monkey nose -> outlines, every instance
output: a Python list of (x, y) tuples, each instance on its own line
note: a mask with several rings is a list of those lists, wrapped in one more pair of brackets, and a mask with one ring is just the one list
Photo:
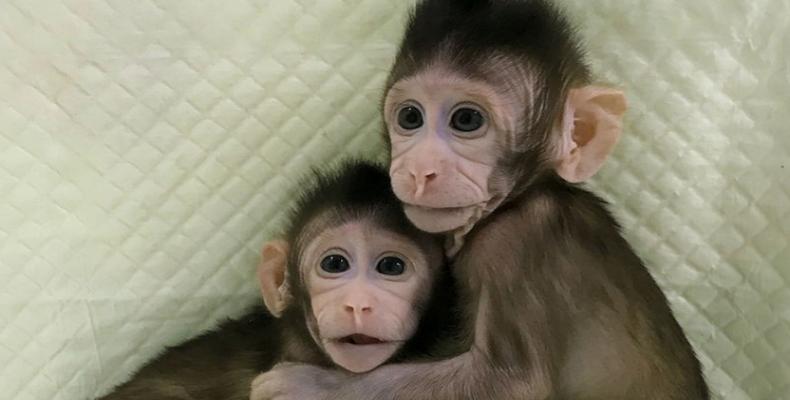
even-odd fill
[(344, 308), (353, 318), (355, 326), (358, 328), (360, 328), (364, 325), (362, 319), (364, 314), (370, 314), (372, 311), (372, 307), (363, 305), (346, 304)]
[(435, 180), (437, 176), (436, 172), (432, 171), (427, 171), (422, 173), (418, 173), (410, 172), (413, 178), (415, 183), (415, 198), (419, 198), (423, 195), (426, 185), (431, 181)]
[(354, 314), (369, 313), (372, 311), (372, 307), (366, 305), (350, 304), (346, 304), (345, 306), (345, 310), (349, 313)]

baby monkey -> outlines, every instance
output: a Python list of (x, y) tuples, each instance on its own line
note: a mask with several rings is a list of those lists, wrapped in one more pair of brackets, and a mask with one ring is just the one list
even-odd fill
[(257, 273), (266, 309), (257, 308), (241, 319), (227, 322), (215, 330), (170, 349), (145, 367), (133, 379), (103, 398), (107, 400), (138, 399), (249, 399), (252, 378), (280, 362), (300, 362), (326, 367), (337, 366), (354, 373), (369, 371), (386, 362), (415, 359), (429, 355), (427, 349), (437, 349), (435, 338), (444, 337), (456, 330), (452, 303), (457, 296), (446, 266), (440, 237), (418, 231), (408, 221), (391, 188), (387, 171), (376, 165), (357, 161), (345, 163), (333, 173), (317, 175), (295, 204), (284, 239), (265, 243)]

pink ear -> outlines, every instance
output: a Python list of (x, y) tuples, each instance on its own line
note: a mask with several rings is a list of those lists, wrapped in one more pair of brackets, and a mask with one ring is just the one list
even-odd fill
[(272, 315), (279, 318), (287, 305), (287, 298), (288, 298), (286, 277), (287, 269), (287, 260), (289, 248), (288, 243), (282, 240), (276, 240), (265, 243), (262, 250), (262, 256), (257, 270), (257, 274), (263, 299), (265, 304)]
[(587, 180), (599, 170), (617, 142), (622, 131), (622, 118), (628, 106), (623, 92), (615, 89), (596, 86), (586, 86), (570, 90), (567, 100), (562, 125), (559, 161), (557, 172), (561, 177), (570, 182), (579, 182)]

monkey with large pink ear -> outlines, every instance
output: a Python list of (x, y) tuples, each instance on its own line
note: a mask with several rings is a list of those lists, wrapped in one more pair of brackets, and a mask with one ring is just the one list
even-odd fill
[(622, 91), (594, 83), (574, 30), (554, 4), (543, 0), (420, 0), (410, 20), (387, 84), (382, 111), (391, 158), (390, 173), (394, 190), (411, 222), (424, 231), (445, 234), (465, 313), (456, 356), (424, 363), (388, 365), (354, 378), (312, 366), (298, 365), (278, 368), (259, 378), (252, 399), (429, 399), (708, 399), (709, 395), (699, 361), (656, 282), (623, 236), (605, 201), (579, 185), (599, 170), (620, 136), (627, 102)]

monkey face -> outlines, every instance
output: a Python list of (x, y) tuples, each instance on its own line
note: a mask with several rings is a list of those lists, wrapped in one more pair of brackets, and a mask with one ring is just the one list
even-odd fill
[(514, 133), (519, 123), (513, 101), (497, 93), (492, 86), (464, 78), (450, 70), (430, 69), (395, 83), (389, 91), (384, 103), (384, 116), (391, 145), (390, 173), (394, 192), (403, 203), (408, 218), (419, 228), (428, 232), (444, 232), (454, 230), (474, 222), (488, 208), (506, 195), (512, 187), (511, 179), (495, 172), (502, 149), (512, 145)]
[(597, 172), (620, 136), (622, 116), (627, 106), (622, 91), (592, 85), (569, 89), (564, 109), (553, 115), (545, 103), (547, 98), (526, 66), (509, 59), (507, 55), (492, 53), (490, 59), (481, 63), (478, 75), (486, 78), (472, 78), (438, 62), (396, 81), (386, 94), (383, 112), (391, 147), (390, 175), (394, 192), (403, 204), (407, 217), (421, 230), (434, 233), (467, 230), (482, 217), (500, 205), (512, 192), (516, 182), (526, 182), (536, 175), (552, 170), (569, 182), (583, 182)]
[(309, 295), (314, 322), (308, 325), (314, 338), (336, 364), (353, 372), (366, 372), (387, 361), (416, 331), (420, 310), (432, 282), (431, 261), (417, 245), (407, 238), (373, 226), (369, 223), (351, 222), (322, 232), (305, 249), (300, 259), (302, 278)]

